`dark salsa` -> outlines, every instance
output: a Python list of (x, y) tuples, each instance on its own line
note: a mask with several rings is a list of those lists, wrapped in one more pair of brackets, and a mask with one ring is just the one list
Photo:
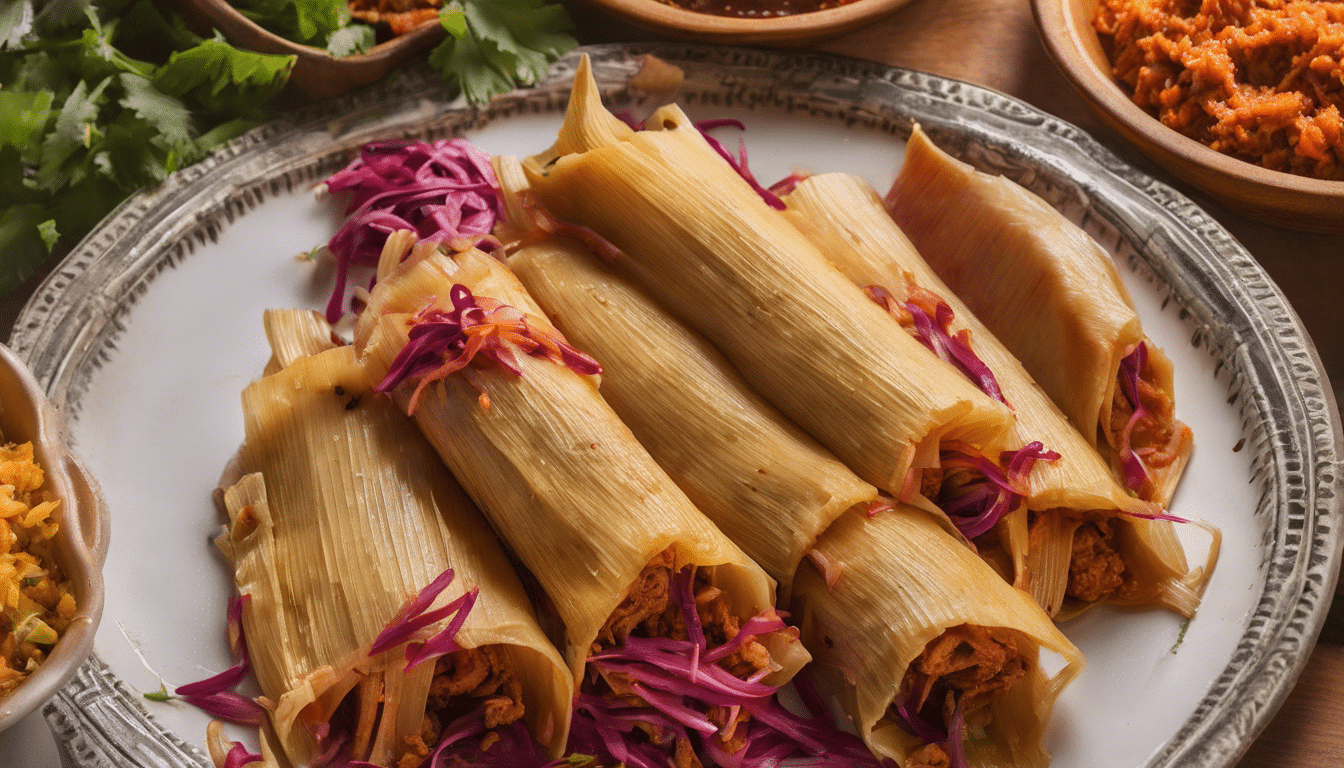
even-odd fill
[(697, 12), (722, 16), (749, 18), (769, 18), (813, 12), (846, 5), (857, 0), (661, 0), (665, 3)]

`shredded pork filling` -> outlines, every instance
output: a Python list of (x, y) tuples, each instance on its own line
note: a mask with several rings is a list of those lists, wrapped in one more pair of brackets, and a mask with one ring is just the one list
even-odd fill
[[(1146, 370), (1138, 380), (1139, 398), (1144, 411), (1136, 422), (1130, 435), (1130, 448), (1140, 456), (1148, 469), (1160, 469), (1171, 465), (1178, 457), (1178, 445), (1173, 402), (1169, 393), (1148, 379)], [(1110, 418), (1108, 441), (1111, 446), (1118, 450), (1124, 433), (1136, 409), (1124, 392), (1122, 386), (1117, 386)]]
[(1122, 556), (1114, 545), (1115, 525), (1114, 512), (1093, 511), (1085, 512), (1060, 508), (1041, 513), (1031, 513), (1029, 527), (1029, 547), (1035, 549), (1043, 546), (1042, 538), (1051, 527), (1042, 523), (1046, 514), (1061, 515), (1078, 521), (1072, 537), (1065, 596), (1084, 602), (1094, 602), (1125, 593), (1133, 584), (1133, 578)]
[[(1026, 674), (1026, 663), (1015, 637), (1010, 631), (964, 623), (948, 629), (927, 644), (922, 652), (909, 666), (901, 684), (900, 698), (910, 703), (909, 709), (932, 726), (945, 731), (958, 707), (965, 717), (981, 709), (1006, 692)], [(912, 752), (905, 767), (936, 768), (948, 765), (948, 756), (940, 744), (926, 744)], [(893, 702), (887, 715), (899, 723), (902, 719)]]
[[(591, 650), (596, 653), (622, 645), (631, 634), (640, 637), (664, 637), (679, 640), (689, 640), (684, 614), (672, 594), (674, 554), (669, 550), (657, 555), (634, 581), (626, 597), (614, 611), (598, 635)], [(731, 612), (727, 593), (710, 584), (708, 568), (697, 570), (693, 590), (697, 611), (708, 647), (712, 648), (734, 639), (740, 631), (740, 622)], [(719, 665), (737, 677), (744, 679), (772, 665), (768, 648), (753, 639), (720, 661)], [(733, 714), (728, 707), (714, 706), (705, 714), (710, 721), (722, 727), (734, 718), (736, 726), (712, 737), (727, 753), (733, 753), (745, 746), (748, 714), (744, 709)], [(584, 692), (604, 695), (638, 704), (642, 701), (631, 680), (618, 674), (605, 674), (597, 687), (590, 681), (584, 682)], [(699, 768), (701, 764), (689, 743), (679, 739), (672, 757), (675, 768)], [(656, 725), (646, 724), (645, 729), (652, 741), (662, 741)]]
[[(407, 737), (404, 754), (397, 764), (398, 768), (417, 768), (438, 743), (445, 728), (457, 719), (478, 709), (483, 712), (487, 730), (512, 723), (523, 717), (524, 707), (521, 701), (521, 686), (506, 655), (495, 645), (454, 651), (437, 659), (420, 733)], [(488, 745), (489, 733), (482, 741), (482, 748)]]
[(910, 753), (902, 768), (950, 768), (951, 763), (950, 758), (946, 751), (940, 744), (925, 744)]
[(1121, 556), (1112, 545), (1114, 530), (1110, 521), (1084, 522), (1074, 532), (1066, 596), (1086, 602), (1094, 602), (1122, 590), (1128, 578), (1127, 568)]

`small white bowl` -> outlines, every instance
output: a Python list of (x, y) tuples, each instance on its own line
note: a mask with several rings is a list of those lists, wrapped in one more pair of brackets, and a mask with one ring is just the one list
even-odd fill
[(108, 510), (96, 482), (68, 450), (64, 433), (64, 423), (22, 361), (7, 347), (0, 345), (0, 426), (6, 442), (33, 442), (35, 459), (46, 475), (40, 495), (61, 500), (58, 510), (59, 528), (54, 541), (54, 554), (66, 577), (71, 581), (77, 603), (76, 617), (43, 664), (6, 697), (0, 700), (0, 731), (9, 727), (50, 699), (73, 675), (90, 654), (104, 602), (102, 569), (107, 550), (109, 525)]

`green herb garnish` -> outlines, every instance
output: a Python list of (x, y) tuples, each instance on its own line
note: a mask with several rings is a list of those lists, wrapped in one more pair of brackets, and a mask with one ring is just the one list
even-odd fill
[(168, 691), (165, 684), (161, 683), (160, 689), (152, 692), (142, 693), (143, 697), (150, 700), (160, 702), (165, 702), (175, 698)]

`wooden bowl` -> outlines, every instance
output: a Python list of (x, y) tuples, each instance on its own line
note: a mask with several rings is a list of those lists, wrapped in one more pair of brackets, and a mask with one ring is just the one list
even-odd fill
[(298, 56), (289, 80), (311, 98), (319, 98), (337, 95), (378, 81), (414, 61), (445, 38), (446, 33), (437, 20), (427, 21), (409, 32), (372, 48), (369, 52), (336, 59), (322, 49), (292, 42), (263, 28), (243, 15), (225, 0), (178, 0), (179, 8), (189, 21), (218, 29), (233, 45), (260, 53)]
[(7, 442), (33, 441), (35, 460), (44, 471), (44, 486), (38, 491), (46, 498), (59, 499), (58, 515), (59, 527), (54, 540), (53, 555), (73, 587), (77, 604), (76, 616), (43, 664), (6, 697), (0, 700), (0, 730), (5, 730), (44, 703), (75, 674), (92, 650), (96, 628), (102, 613), (104, 597), (102, 570), (108, 544), (108, 511), (96, 482), (70, 453), (65, 442), (63, 423), (24, 364), (6, 347), (0, 344), (0, 427)]
[(1037, 27), (1045, 47), (1059, 67), (1104, 122), (1138, 147), (1148, 157), (1174, 175), (1207, 192), (1229, 208), (1275, 225), (1316, 232), (1344, 235), (1344, 181), (1325, 181), (1267, 169), (1223, 154), (1162, 124), (1159, 120), (1131, 101), (1123, 86), (1112, 77), (1110, 64), (1091, 22), (1099, 4), (1098, 0), (1031, 0)]
[(860, 0), (825, 10), (766, 18), (749, 18), (721, 16), (693, 11), (657, 0), (590, 0), (591, 4), (623, 16), (638, 26), (684, 40), (728, 44), (768, 43), (780, 47), (804, 46), (855, 29), (906, 4), (911, 0)]

